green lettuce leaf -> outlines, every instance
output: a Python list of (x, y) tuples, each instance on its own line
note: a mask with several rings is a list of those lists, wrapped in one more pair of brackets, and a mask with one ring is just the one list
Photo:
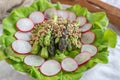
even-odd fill
[(13, 10), (8, 17), (4, 19), (2, 23), (3, 27), (3, 30), (4, 34), (9, 36), (10, 35), (14, 35), (14, 34), (16, 31), (16, 24), (17, 20), (20, 20), (18, 19), (28, 17), (31, 12), (35, 11), (35, 9), (30, 7), (21, 7), (23, 8), (18, 8)]
[(104, 30), (105, 28), (106, 30), (106, 26), (107, 27), (109, 22), (105, 12), (97, 12), (95, 13), (88, 13), (87, 16), (88, 21), (93, 24), (93, 28), (96, 28), (94, 29), (99, 28), (100, 28)]
[(117, 37), (116, 33), (109, 29), (107, 29), (104, 34), (104, 40), (107, 41), (109, 46), (113, 48), (115, 48), (117, 41)]
[(22, 62), (16, 62), (12, 60), (11, 61), (11, 62), (15, 70), (23, 72), (30, 73), (31, 69), (31, 66), (28, 66), (26, 65)]
[(71, 7), (66, 9), (66, 10), (74, 12), (77, 16), (85, 16), (89, 13), (88, 12), (87, 8), (84, 8), (79, 5), (75, 5)]
[(104, 35), (104, 31), (100, 29), (93, 29), (92, 32), (94, 32), (96, 36), (95, 39), (94, 44), (99, 45), (101, 44), (103, 40), (102, 40)]
[(6, 57), (3, 51), (0, 49), (0, 61), (6, 59)]
[[(88, 21), (93, 24), (92, 30), (95, 34), (96, 36), (95, 41), (93, 44), (98, 48), (98, 52), (89, 62), (84, 65), (81, 66), (74, 72), (69, 73), (67, 72), (62, 71), (58, 74), (54, 76), (50, 77), (45, 76), (41, 74), (38, 68), (32, 66), (28, 66), (24, 64), (23, 60), (26, 55), (22, 55), (14, 53), (11, 48), (11, 43), (15, 40), (14, 36), (13, 36), (16, 31), (16, 25), (15, 25), (18, 19), (19, 20), (21, 18), (28, 17), (31, 12), (36, 11), (43, 11), (48, 8), (54, 7), (57, 9), (61, 9), (61, 4), (59, 3), (55, 6), (51, 3), (46, 0), (36, 0), (30, 7), (26, 7), (18, 8), (12, 11), (10, 15), (6, 18), (4, 19), (2, 23), (3, 25), (3, 30), (4, 34), (0, 37), (0, 46), (1, 44), (0, 51), (0, 57), (1, 55), (0, 59), (6, 59), (6, 61), (12, 65), (15, 69), (19, 71), (28, 73), (31, 77), (35, 78), (38, 80), (79, 80), (80, 78), (86, 70), (92, 67), (98, 63), (107, 63), (108, 61), (108, 46), (113, 47), (115, 47), (117, 38), (116, 33), (108, 29), (106, 30), (109, 21), (108, 20), (105, 13), (103, 12), (92, 13), (88, 12), (87, 8), (84, 8), (79, 5), (75, 5), (69, 8), (66, 9), (69, 11), (73, 11), (78, 16), (86, 16)], [(69, 52), (67, 51), (63, 53), (65, 54), (60, 53), (56, 54), (57, 55), (53, 58), (55, 59), (59, 61), (59, 62), (68, 55), (71, 57), (73, 57), (79, 53), (80, 52), (76, 50), (74, 51)], [(110, 36), (112, 37), (109, 37)]]
[(32, 4), (31, 7), (35, 9), (37, 11), (41, 11), (42, 12), (48, 8), (50, 8), (54, 7), (54, 5), (46, 0), (38, 0)]
[(56, 9), (62, 9), (62, 6), (60, 2), (57, 2), (57, 4), (55, 6)]

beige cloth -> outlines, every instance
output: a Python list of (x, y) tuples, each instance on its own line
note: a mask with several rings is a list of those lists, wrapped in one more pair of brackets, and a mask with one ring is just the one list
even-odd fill
[[(82, 80), (120, 80), (120, 59), (119, 61), (120, 55), (120, 37), (118, 37), (118, 41), (117, 45), (115, 49), (109, 49), (110, 53), (108, 54), (110, 54), (109, 57), (109, 63), (107, 64), (99, 64), (94, 67), (91, 69), (85, 72), (85, 73), (81, 79)], [(5, 61), (1, 61), (0, 64), (0, 80), (35, 80), (31, 78), (30, 79), (29, 75), (26, 74), (26, 75), (20, 73), (11, 68), (10, 65), (8, 65)], [(108, 3), (113, 4), (118, 4), (117, 1), (118, 3), (119, 1), (119, 5), (120, 3), (120, 0), (105, 0), (103, 1), (108, 1)], [(119, 35), (120, 33), (120, 31), (113, 26), (110, 25), (112, 29), (114, 29)], [(0, 33), (2, 33), (2, 29), (0, 24)], [(0, 1), (4, 1), (2, 0), (0, 0)], [(120, 5), (116, 6), (119, 6), (120, 7)]]
[(2, 19), (7, 16), (12, 9), (23, 6), (27, 6), (31, 5), (31, 3), (35, 0), (0, 0), (0, 24), (2, 20)]

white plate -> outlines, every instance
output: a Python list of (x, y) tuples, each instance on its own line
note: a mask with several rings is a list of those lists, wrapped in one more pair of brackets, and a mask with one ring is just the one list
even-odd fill
[[(86, 73), (82, 76), (81, 80), (120, 80), (120, 37), (118, 37), (118, 42), (116, 48), (113, 49), (109, 49), (110, 53), (109, 51), (109, 63), (107, 64), (98, 64), (94, 67), (85, 72)], [(16, 71), (9, 66), (11, 65), (8, 65), (5, 61), (1, 61), (3, 62), (0, 62), (0, 80), (35, 80), (31, 78), (30, 78), (28, 74), (27, 76), (27, 74)], [(68, 7), (68, 5), (64, 5), (63, 4), (64, 8)], [(0, 25), (0, 32), (1, 34), (1, 30), (2, 30)]]

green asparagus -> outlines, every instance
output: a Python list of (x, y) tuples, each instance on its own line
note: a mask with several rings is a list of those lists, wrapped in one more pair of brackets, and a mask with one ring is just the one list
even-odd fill
[(48, 52), (47, 47), (42, 47), (42, 49), (40, 53), (39, 53), (41, 57), (46, 58), (48, 58)]
[(31, 52), (33, 54), (38, 54), (39, 50), (40, 50), (39, 41), (36, 40), (33, 45)]

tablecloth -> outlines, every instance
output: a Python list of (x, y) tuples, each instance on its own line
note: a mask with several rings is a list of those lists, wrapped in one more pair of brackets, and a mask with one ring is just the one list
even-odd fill
[[(109, 59), (109, 63), (107, 64), (98, 64), (92, 68), (86, 71), (82, 77), (81, 80), (120, 80), (120, 37), (118, 36), (117, 44), (116, 48), (112, 49), (113, 48), (109, 48), (109, 57), (108, 55)], [(25, 75), (18, 72), (11, 68), (10, 65), (8, 65), (5, 61), (1, 61), (0, 64), (0, 80), (35, 80), (31, 78), (26, 74)], [(110, 4), (117, 4), (114, 6), (119, 7), (120, 7), (120, 0), (102, 0), (109, 3)], [(1, 24), (0, 25), (0, 36), (2, 32)], [(112, 27), (115, 31), (117, 29), (115, 29)], [(117, 32), (119, 33), (118, 29)]]

